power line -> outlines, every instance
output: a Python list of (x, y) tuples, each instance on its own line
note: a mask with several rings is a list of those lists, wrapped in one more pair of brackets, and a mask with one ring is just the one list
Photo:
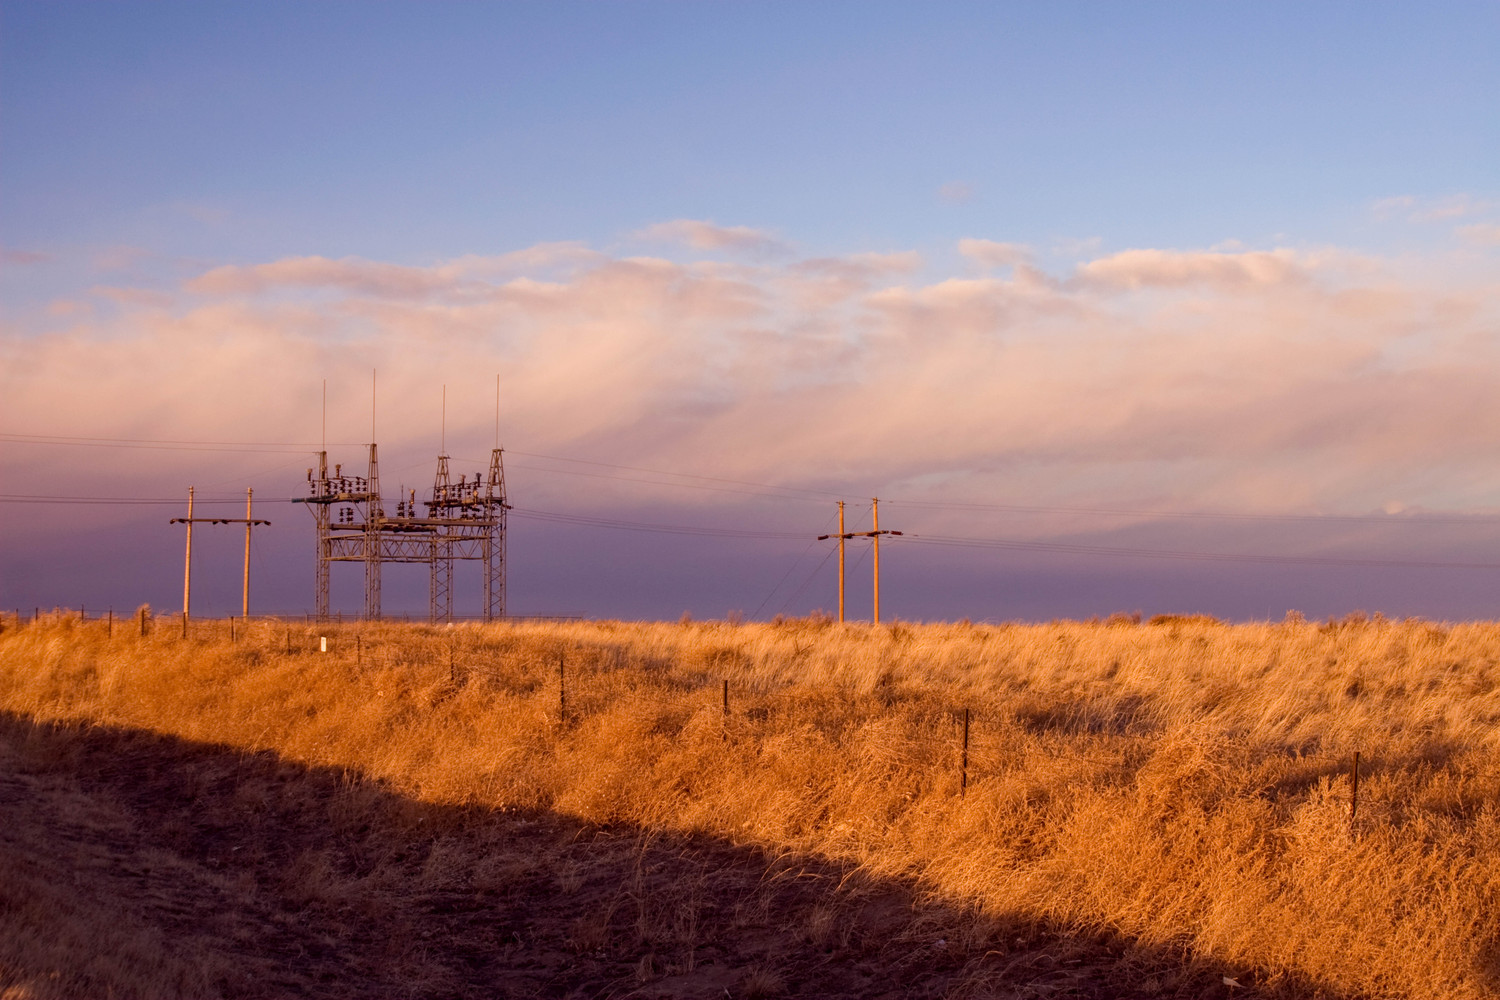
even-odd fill
[[(789, 500), (824, 502), (821, 498), (791, 495), (767, 491), (780, 488), (769, 486), (765, 489), (742, 489), (729, 486), (719, 486), (700, 483), (673, 482), (566, 469), (553, 469), (523, 464), (519, 465), (511, 464), (511, 468), (534, 472), (625, 482), (632, 482), (681, 489), (687, 489)], [(661, 473), (665, 475), (678, 475), (674, 473)]]
[(1098, 516), (1171, 518), (1218, 520), (1331, 522), (1366, 522), (1390, 525), (1412, 525), (1438, 523), (1472, 524), (1477, 521), (1498, 518), (1500, 514), (1488, 513), (1465, 515), (1415, 513), (1403, 515), (1348, 514), (1287, 514), (1243, 512), (1183, 511), (1057, 505), (1053, 506), (934, 501), (912, 501), (894, 500), (887, 503), (906, 507), (926, 509), (1038, 514), (1082, 514)]
[[(1270, 564), (1423, 569), (1500, 569), (1500, 563), (1420, 559), (1380, 559), (1351, 557), (1197, 552), (1186, 550), (1152, 549), (1088, 544), (907, 533), (905, 537), (914, 543), (940, 546), (1131, 558)], [(529, 508), (513, 508), (514, 515), (538, 521), (604, 529), (710, 537), (776, 540), (805, 539), (805, 533), (797, 532), (643, 522)], [(182, 498), (61, 496), (0, 494), (0, 504), (114, 505), (181, 505)], [(239, 503), (239, 497), (199, 498), (198, 503), (215, 504)], [(292, 503), (290, 499), (268, 498), (264, 503)]]
[[(666, 480), (523, 464), (509, 467), (534, 472), (663, 486), (791, 500), (812, 501), (842, 494), (819, 490), (654, 469), (531, 453), (506, 449), (507, 454), (539, 459), (671, 478)], [(472, 461), (461, 457), (458, 461)]]
[[(267, 442), (237, 442), (170, 440), (126, 438), (98, 438), (0, 433), (0, 442), (21, 444), (163, 450), (204, 451), (256, 453), (302, 454), (317, 452), (320, 446), (314, 444)], [(357, 445), (340, 445), (352, 448)]]
[[(0, 503), (41, 504), (116, 505), (134, 506), (143, 505), (176, 505), (180, 506), (183, 502), (182, 498), (67, 496), (0, 494)], [(197, 498), (198, 503), (225, 504), (242, 502), (243, 497), (225, 497), (221, 498)], [(267, 503), (291, 503), (288, 499), (270, 498), (260, 502)]]
[[(817, 543), (817, 539), (813, 539), (792, 563), (782, 577), (773, 587), (753, 613), (752, 617), (758, 616), (768, 603), (772, 600), (774, 596), (792, 575), (803, 560), (812, 550)], [(837, 515), (830, 515), (825, 525), (825, 529), (834, 521)]]
[(822, 561), (817, 564), (799, 586), (796, 590), (792, 592), (778, 609), (778, 614), (784, 613), (789, 605), (794, 601), (798, 599), (833, 557), (836, 550), (830, 549), (825, 555)]
[(821, 497), (838, 497), (844, 494), (823, 490), (795, 487), (718, 477), (705, 476), (638, 467), (516, 451), (511, 453), (525, 457), (589, 465), (607, 468), (669, 476), (742, 486), (748, 486), (792, 493), (810, 494)]
[(649, 532), (704, 536), (770, 539), (804, 539), (805, 533), (732, 528), (721, 528), (693, 525), (676, 525), (605, 518), (587, 515), (545, 511), (530, 508), (512, 507), (510, 512), (515, 516), (535, 520), (579, 526)]
[[(1047, 515), (1066, 514), (1111, 517), (1325, 523), (1336, 522), (1417, 525), (1440, 523), (1468, 524), (1500, 517), (1500, 512), (1465, 515), (1416, 513), (1403, 515), (1354, 514), (1299, 514), (1103, 507), (1072, 505), (1037, 505), (947, 501), (887, 499), (886, 503), (918, 509), (970, 511)], [(848, 493), (579, 459), (563, 456), (508, 450), (509, 455), (671, 478), (656, 480), (536, 466), (519, 466), (529, 471), (616, 480), (652, 485), (788, 499), (842, 498)], [(314, 453), (325, 447), (312, 443), (119, 438), (0, 433), (0, 442), (105, 447), (297, 454)], [(368, 443), (334, 442), (333, 447), (365, 447)]]
[(1266, 564), (1396, 568), (1500, 569), (1500, 563), (1476, 563), (1436, 560), (1374, 559), (1326, 556), (1295, 556), (1267, 554), (1194, 552), (1183, 550), (1159, 550), (1084, 544), (959, 537), (908, 533), (906, 537), (918, 543), (956, 547), (983, 548), (1064, 553), (1069, 554), (1200, 561), (1260, 563)]

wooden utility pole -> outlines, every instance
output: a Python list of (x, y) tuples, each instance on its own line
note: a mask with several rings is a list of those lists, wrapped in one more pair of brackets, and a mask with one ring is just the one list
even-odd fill
[(245, 543), (243, 573), (242, 604), (242, 616), (248, 619), (249, 613), (249, 603), (248, 599), (249, 591), (250, 567), (252, 519), (252, 503), (253, 489), (247, 487), (247, 500), (245, 524)]
[[(194, 487), (190, 486), (188, 493), (187, 518), (183, 521), (186, 525), (186, 547), (183, 604), (183, 616), (185, 623), (190, 616), (190, 595), (192, 538)], [(177, 523), (179, 519), (173, 519), (173, 523)]]
[(190, 616), (192, 529), (193, 523), (206, 522), (212, 524), (244, 523), (246, 527), (246, 537), (243, 582), (242, 613), (248, 617), (249, 560), (250, 556), (250, 532), (254, 525), (270, 525), (270, 521), (262, 519), (253, 519), (251, 515), (252, 491), (247, 488), (247, 502), (246, 517), (242, 519), (220, 518), (197, 518), (193, 517), (194, 488), (189, 486), (187, 518), (172, 518), (169, 523), (182, 523), (186, 525), (187, 536), (185, 562), (183, 609), (184, 631)]
[(878, 498), (872, 498), (872, 530), (871, 534), (873, 547), (873, 600), (872, 604), (873, 624), (879, 625), (879, 584), (880, 580), (879, 565), (879, 537), (881, 533), (878, 527)]
[(844, 515), (845, 511), (845, 501), (839, 500), (838, 505), (839, 532), (838, 537), (839, 550), (838, 575), (838, 619), (841, 624), (845, 621), (845, 550), (846, 540)]
[(878, 529), (878, 499), (872, 499), (873, 530), (865, 532), (845, 532), (844, 527), (844, 501), (838, 501), (839, 515), (839, 532), (835, 535), (826, 534), (818, 536), (819, 541), (837, 537), (839, 541), (839, 620), (841, 624), (845, 619), (845, 568), (844, 553), (845, 540), (856, 537), (871, 537), (874, 546), (873, 557), (873, 622), (879, 624), (879, 536), (884, 535), (903, 535), (901, 531)]

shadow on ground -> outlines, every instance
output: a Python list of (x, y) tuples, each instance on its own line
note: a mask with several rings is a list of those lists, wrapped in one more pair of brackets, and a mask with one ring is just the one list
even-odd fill
[(1020, 916), (986, 916), (932, 899), (910, 883), (876, 878), (824, 860), (771, 853), (718, 839), (585, 824), (559, 815), (433, 806), (396, 794), (355, 773), (299, 766), (273, 755), (110, 727), (43, 724), (0, 712), (0, 997), (994, 997), (1347, 997), (1311, 982), (1261, 979), (1252, 971)]

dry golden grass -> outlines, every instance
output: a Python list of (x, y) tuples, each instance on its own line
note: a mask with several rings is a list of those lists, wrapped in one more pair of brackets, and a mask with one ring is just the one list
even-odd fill
[[(85, 722), (276, 755), (306, 767), (358, 773), (409, 799), (443, 808), (509, 810), (758, 848), (769, 855), (820, 858), (878, 880), (908, 880), (973, 917), (943, 931), (955, 952), (990, 957), (965, 980), (970, 995), (1019, 996), (995, 934), (1018, 921), (1103, 935), (1155, 954), (1214, 964), (1255, 994), (1478, 998), (1500, 992), (1500, 756), (1500, 625), (1373, 621), (1226, 625), (1204, 619), (1033, 625), (837, 625), (813, 619), (766, 624), (513, 623), (439, 628), (363, 625), (321, 630), (272, 622), (243, 623), (233, 644), (223, 623), (200, 623), (188, 641), (166, 622), (147, 635), (58, 616), (0, 632), (0, 710), (35, 724)], [(656, 908), (634, 901), (640, 982), (692, 966), (701, 908), (682, 896)], [(824, 902), (801, 912), (799, 932), (816, 946), (839, 949), (842, 917)], [(311, 852), (294, 880), (322, 903), (348, 888)], [(421, 877), (438, 886), (482, 862), (472, 850), (429, 854)], [(614, 912), (579, 919), (574, 940), (601, 948), (631, 920)], [(780, 970), (762, 961), (733, 988), (764, 997), (792, 988)], [(553, 872), (558, 894), (575, 892), (590, 879), (586, 856)], [(967, 794), (959, 796), (962, 710), (972, 714)], [(1159, 971), (1142, 970), (1139, 996), (1180, 994)], [(1351, 825), (1350, 758), (1361, 753), (1358, 816)], [(271, 791), (236, 789), (250, 811)], [(0, 951), (0, 973), (26, 962)]]

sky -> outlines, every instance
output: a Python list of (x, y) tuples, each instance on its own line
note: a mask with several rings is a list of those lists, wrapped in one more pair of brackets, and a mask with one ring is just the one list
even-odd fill
[[(881, 498), (881, 588), (882, 618), (997, 621), (1199, 612), (1240, 620), (1371, 612), (1442, 619), (1494, 618), (1500, 599), (1500, 108), (1500, 7), (1493, 3), (991, 3), (152, 3), (64, 4), (0, 0), (0, 609), (180, 607), (187, 487), (206, 511), (242, 517), (246, 488), (270, 525), (252, 536), (252, 609), (297, 614), (313, 607), (313, 529), (300, 497), (316, 450), (358, 472), (376, 440), (385, 490), (428, 488), (440, 451), (466, 472), (506, 448), (510, 613), (630, 618), (803, 615), (835, 608), (834, 501), (845, 499), (850, 530), (870, 530), (871, 498)], [(194, 609), (237, 614), (243, 534), (222, 525), (194, 532)], [(428, 584), (420, 566), (386, 569), (385, 609), (424, 614)], [(849, 545), (849, 615), (871, 615), (870, 543)], [(334, 607), (362, 606), (358, 569), (334, 566)], [(477, 568), (462, 565), (456, 611), (479, 611)]]

